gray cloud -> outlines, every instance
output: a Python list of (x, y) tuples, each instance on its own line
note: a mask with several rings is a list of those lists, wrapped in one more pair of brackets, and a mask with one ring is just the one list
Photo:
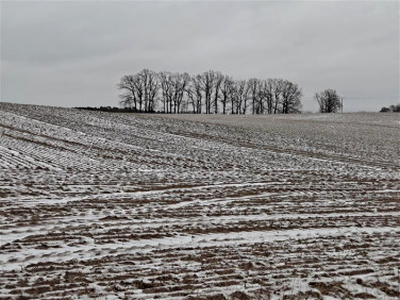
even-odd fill
[(314, 93), (326, 88), (334, 88), (345, 97), (345, 104), (348, 111), (364, 110), (375, 111), (382, 107), (399, 101), (399, 2), (319, 2), (315, 1), (297, 2), (121, 2), (94, 2), (64, 1), (60, 2), (1, 2), (1, 101), (69, 106), (86, 105), (117, 105), (117, 83), (122, 75), (139, 71), (144, 68), (155, 70), (186, 71), (193, 74), (214, 68), (239, 79), (255, 77), (262, 78), (277, 77), (286, 78), (300, 85), (304, 93), (304, 109), (314, 111), (318, 108), (312, 98)]

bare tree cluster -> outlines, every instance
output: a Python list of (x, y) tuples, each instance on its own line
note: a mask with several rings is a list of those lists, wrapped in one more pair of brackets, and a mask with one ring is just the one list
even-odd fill
[(400, 112), (400, 104), (395, 104), (397, 105), (391, 105), (388, 107), (382, 107), (380, 111), (381, 112)]
[(158, 107), (163, 113), (178, 113), (235, 114), (281, 114), (300, 113), (302, 108), (301, 100), (302, 92), (298, 85), (283, 79), (271, 79), (263, 80), (255, 78), (247, 80), (235, 80), (231, 77), (220, 72), (211, 70), (191, 77), (188, 73), (173, 73), (164, 71), (158, 73), (145, 69), (134, 75), (124, 75), (117, 86), (123, 92), (120, 96), (120, 102), (121, 106), (137, 111), (152, 112)]
[(322, 113), (335, 113), (340, 111), (342, 107), (342, 97), (340, 97), (334, 89), (327, 89), (319, 93), (316, 93), (314, 97), (317, 102), (318, 102), (319, 106), (319, 111)]
[(149, 112), (154, 111), (156, 103), (159, 87), (159, 82), (158, 75), (152, 71), (145, 69), (140, 72), (134, 75), (126, 75), (121, 78), (118, 88), (124, 91), (124, 93), (120, 95), (121, 100), (120, 103), (123, 107), (140, 111)]

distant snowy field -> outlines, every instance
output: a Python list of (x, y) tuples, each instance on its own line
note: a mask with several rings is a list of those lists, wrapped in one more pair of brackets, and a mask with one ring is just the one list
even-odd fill
[(366, 113), (326, 115), (255, 116), (153, 115), (113, 114), (40, 106), (0, 103), (0, 299), (55, 299), (78, 298), (129, 299), (301, 299), (398, 299), (400, 295), (400, 120), (398, 114)]

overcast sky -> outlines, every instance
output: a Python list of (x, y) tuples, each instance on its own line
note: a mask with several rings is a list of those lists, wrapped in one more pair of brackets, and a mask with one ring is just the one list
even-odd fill
[(51, 2), (27, 1), (13, 2), (1, 1), (1, 101), (62, 106), (118, 106), (118, 92), (116, 85), (123, 75), (135, 73), (145, 68), (157, 71), (161, 70), (187, 72), (195, 74), (211, 69), (220, 71), (237, 79), (248, 79), (254, 77), (263, 79), (277, 77), (287, 79), (298, 84), (303, 90), (303, 106), (305, 111), (317, 111), (317, 105), (313, 98), (314, 93), (327, 88), (334, 88), (345, 100), (345, 111), (377, 111), (383, 106), (399, 103), (399, 1), (364, 2), (360, 1), (311, 1), (297, 2), (281, 1), (192, 2), (184, 1), (144, 2), (124, 1), (59, 1)]

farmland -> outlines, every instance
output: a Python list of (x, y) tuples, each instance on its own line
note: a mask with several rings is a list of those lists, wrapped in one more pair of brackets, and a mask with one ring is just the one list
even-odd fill
[(0, 103), (0, 299), (64, 298), (153, 299), (328, 299), (399, 298), (400, 232), (400, 123), (397, 114), (359, 113), (355, 114), (270, 116), (113, 114), (52, 107)]

